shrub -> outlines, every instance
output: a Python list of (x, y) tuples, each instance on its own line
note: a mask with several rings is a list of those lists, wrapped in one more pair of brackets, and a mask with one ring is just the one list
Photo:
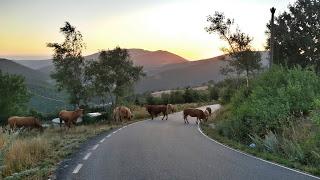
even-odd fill
[(218, 88), (217, 88), (214, 86), (209, 86), (209, 90), (208, 88), (209, 92), (209, 96), (211, 100), (218, 100), (219, 98), (219, 92)]
[[(299, 67), (291, 69), (287, 69), (282, 67), (275, 67), (270, 70), (262, 74), (255, 80), (254, 80), (250, 89), (242, 89), (238, 90), (231, 100), (232, 110), (232, 115), (230, 119), (224, 123), (228, 123), (228, 126), (220, 126), (231, 130), (223, 130), (224, 132), (233, 133), (235, 134), (228, 134), (229, 137), (235, 137), (236, 140), (246, 142), (250, 141), (249, 134), (256, 134), (263, 138), (270, 131), (281, 134), (283, 127), (287, 127), (295, 118), (303, 115), (307, 115), (309, 111), (315, 108), (315, 100), (320, 94), (320, 79), (312, 69), (303, 69)], [(222, 96), (226, 100), (230, 97), (227, 89), (222, 89)]]

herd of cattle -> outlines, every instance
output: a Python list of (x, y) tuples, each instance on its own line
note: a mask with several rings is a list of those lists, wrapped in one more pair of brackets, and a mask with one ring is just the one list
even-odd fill
[[(43, 127), (39, 120), (35, 117), (24, 117), (14, 116), (9, 118), (8, 119), (8, 124), (11, 129), (22, 128), (30, 128), (28, 129), (36, 128), (43, 132)], [(163, 114), (162, 121), (165, 117), (168, 121), (168, 114), (175, 112), (176, 110), (175, 106), (171, 104), (165, 105), (145, 105), (146, 110), (150, 115), (152, 120), (160, 114)], [(76, 111), (70, 111), (62, 110), (59, 114), (60, 124), (60, 128), (62, 125), (62, 121), (69, 129), (73, 125), (75, 126), (78, 118), (84, 115), (84, 109), (77, 109)], [(187, 118), (188, 116), (195, 117), (197, 125), (202, 120), (206, 121), (211, 114), (211, 108), (207, 107), (205, 111), (199, 109), (191, 108), (187, 108), (183, 110), (183, 115), (184, 123), (190, 124)], [(131, 111), (128, 107), (122, 106), (118, 106), (113, 111), (113, 120), (118, 123), (118, 122), (122, 122), (125, 120), (129, 121), (133, 119), (133, 115)]]

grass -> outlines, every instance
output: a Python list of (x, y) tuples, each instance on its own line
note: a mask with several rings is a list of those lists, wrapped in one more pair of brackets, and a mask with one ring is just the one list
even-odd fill
[[(229, 108), (231, 108), (227, 105), (226, 107), (223, 107), (214, 114), (206, 123), (202, 123), (201, 126), (202, 129), (205, 134), (219, 142), (235, 149), (237, 149), (257, 157), (286, 166), (292, 168), (307, 172), (311, 174), (319, 176), (320, 172), (319, 168), (317, 168), (311, 165), (305, 165), (298, 162), (294, 160), (292, 160), (280, 154), (263, 151), (259, 150), (256, 148), (251, 148), (247, 145), (243, 144), (239, 142), (226, 137), (219, 133), (217, 129), (216, 128), (212, 128), (209, 124), (216, 124), (220, 121), (226, 120), (229, 116)], [(300, 134), (306, 135), (305, 131), (309, 128), (310, 128), (310, 124), (306, 123), (300, 125), (300, 128), (295, 130), (293, 136), (299, 136), (299, 138), (305, 138), (300, 136), (302, 135)], [(303, 127), (306, 126), (308, 127)]]
[[(68, 130), (64, 128), (50, 126), (43, 133), (39, 133), (37, 130), (27, 131), (19, 131), (12, 134), (0, 132), (0, 162), (1, 174), (0, 178), (7, 179), (48, 179), (52, 174), (56, 168), (57, 164), (77, 150), (82, 143), (88, 139), (102, 133), (129, 123), (140, 121), (150, 117), (144, 107), (138, 106), (129, 106), (134, 115), (134, 120), (123, 124), (110, 124), (109, 121), (103, 121), (98, 123), (87, 125), (80, 125)], [(176, 105), (177, 111), (180, 111), (185, 108), (202, 106), (207, 103), (190, 103), (188, 104), (180, 104)]]
[(66, 157), (73, 153), (84, 141), (91, 137), (107, 131), (117, 126), (104, 123), (78, 126), (68, 130), (58, 127), (51, 127), (46, 129), (42, 134), (35, 130), (29, 131), (25, 131), (14, 134), (2, 133), (1, 136), (6, 138), (8, 143), (6, 143), (1, 150), (2, 158), (2, 166), (3, 166), (1, 174), (2, 178), (7, 179), (46, 179), (55, 169), (56, 165)]

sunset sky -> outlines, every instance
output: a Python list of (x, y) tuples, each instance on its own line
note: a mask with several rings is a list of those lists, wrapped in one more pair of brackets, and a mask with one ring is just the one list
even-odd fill
[(277, 10), (276, 14), (285, 10), (288, 4), (295, 2), (293, 0), (175, 0), (0, 0), (0, 57), (15, 59), (42, 59), (51, 57), (52, 51), (46, 47), (46, 42), (62, 42), (63, 36), (59, 33), (59, 29), (67, 20), (83, 34), (86, 45), (84, 55), (91, 54), (103, 49), (109, 49), (119, 46), (123, 48), (139, 48), (149, 50), (166, 50), (177, 54), (190, 60), (196, 60), (221, 55), (220, 48), (224, 45), (216, 35), (208, 34), (204, 29), (207, 24), (206, 17), (216, 11), (224, 12), (227, 17), (234, 18), (240, 29), (254, 37), (254, 47), (262, 51), (265, 44), (265, 36), (266, 24), (270, 18), (270, 7), (275, 6)]

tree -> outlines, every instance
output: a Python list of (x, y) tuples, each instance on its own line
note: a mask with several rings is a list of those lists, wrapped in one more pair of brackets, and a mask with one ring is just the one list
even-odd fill
[(228, 48), (222, 48), (223, 52), (227, 53), (231, 58), (229, 62), (229, 66), (221, 70), (225, 74), (232, 73), (236, 73), (239, 75), (245, 72), (247, 83), (247, 88), (249, 85), (249, 77), (252, 73), (260, 68), (260, 64), (261, 58), (260, 52), (254, 51), (251, 45), (253, 38), (246, 34), (241, 32), (239, 28), (234, 28), (235, 25), (233, 20), (225, 17), (223, 13), (215, 12), (214, 16), (208, 16), (207, 21), (212, 24), (205, 28), (208, 33), (215, 33), (219, 35), (221, 39), (227, 42), (229, 46)]
[(30, 99), (30, 95), (24, 82), (24, 78), (22, 76), (16, 75), (11, 75), (4, 73), (3, 74), (0, 69), (0, 112), (1, 118), (7, 118), (8, 116), (20, 114), (26, 110), (26, 106), (25, 105)]
[(113, 99), (112, 96), (116, 96), (113, 102), (114, 105), (118, 104), (120, 98), (129, 93), (132, 88), (133, 84), (140, 79), (144, 75), (142, 66), (134, 66), (132, 61), (130, 58), (128, 53), (126, 49), (121, 49), (120, 47), (116, 47), (115, 49), (107, 51), (101, 51), (99, 57), (98, 61), (91, 63), (89, 69), (86, 74), (90, 80), (91, 84), (95, 87), (95, 91), (97, 95), (103, 97), (110, 96), (110, 99)]
[[(288, 12), (284, 12), (277, 17), (275, 17), (274, 32), (275, 32), (274, 37), (275, 37), (274, 46), (275, 51), (274, 54), (274, 63), (279, 64), (285, 65), (291, 67), (298, 65), (305, 67), (312, 65), (314, 65), (318, 74), (320, 71), (320, 12), (320, 1), (314, 0), (299, 0), (291, 6), (290, 4)], [(266, 32), (269, 37), (267, 43), (267, 49), (270, 49), (270, 24), (267, 24), (267, 32)]]
[(82, 99), (86, 103), (88, 97), (85, 86), (84, 70), (85, 68), (84, 59), (82, 56), (82, 50), (84, 47), (83, 39), (82, 38), (82, 34), (73, 26), (68, 22), (66, 22), (64, 27), (60, 27), (60, 31), (65, 37), (64, 42), (60, 44), (58, 43), (48, 43), (47, 46), (53, 48), (54, 52), (53, 57), (53, 62), (55, 67), (55, 71), (51, 75), (52, 78), (56, 80), (57, 86), (59, 91), (64, 90), (69, 93), (70, 97), (70, 103), (76, 105), (78, 108)]

